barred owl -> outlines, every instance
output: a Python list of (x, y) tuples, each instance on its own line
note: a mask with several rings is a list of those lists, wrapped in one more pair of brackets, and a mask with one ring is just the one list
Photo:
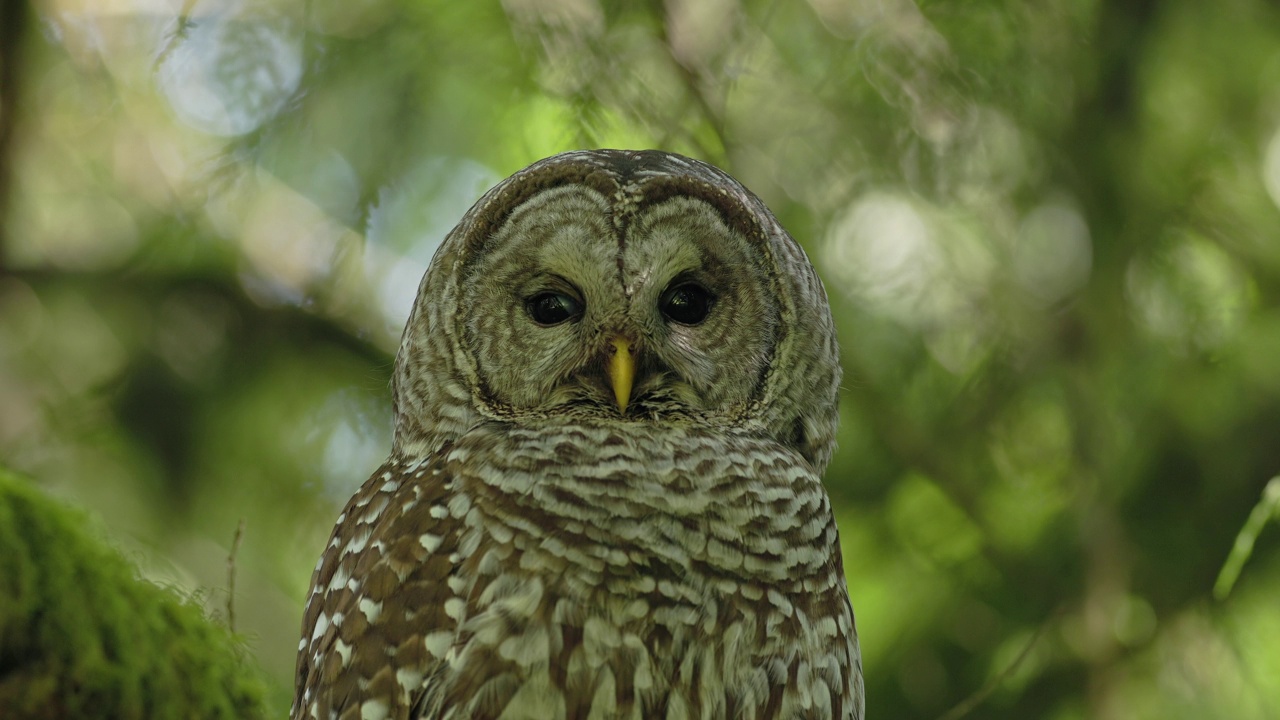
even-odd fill
[(831, 505), (819, 480), (833, 452), (840, 373), (836, 340), (824, 289), (803, 252), (756, 197), (724, 172), (699, 161), (664, 152), (600, 150), (559, 154), (522, 170), (487, 192), (444, 240), (424, 277), (399, 349), (394, 374), (395, 437), (390, 457), (348, 502), (314, 573), (299, 648), (293, 718), (550, 719), (571, 718), (862, 718), (863, 690), (860, 655)]

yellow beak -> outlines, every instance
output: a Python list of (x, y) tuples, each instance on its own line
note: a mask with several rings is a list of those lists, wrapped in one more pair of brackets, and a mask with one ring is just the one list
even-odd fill
[(608, 364), (608, 372), (619, 409), (624, 413), (629, 400), (635, 373), (635, 363), (629, 349), (629, 343), (625, 338), (618, 337), (611, 340), (614, 350)]

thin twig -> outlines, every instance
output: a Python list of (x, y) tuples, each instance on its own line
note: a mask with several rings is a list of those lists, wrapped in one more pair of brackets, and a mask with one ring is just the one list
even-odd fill
[(178, 43), (185, 39), (192, 24), (191, 15), (197, 0), (185, 0), (182, 8), (177, 17), (174, 31), (170, 34), (165, 43), (157, 55), (153, 65), (153, 70), (159, 70), (176, 47)]
[(1226, 599), (1239, 577), (1244, 565), (1252, 553), (1256, 540), (1268, 522), (1280, 518), (1280, 475), (1271, 479), (1264, 488), (1263, 497), (1255, 506), (1239, 533), (1214, 585), (1213, 594), (1216, 600), (1221, 601)]
[(236, 558), (245, 527), (245, 519), (241, 518), (238, 524), (227, 560), (228, 585), (227, 608), (227, 620), (230, 631), (235, 633), (235, 618), (234, 607), (236, 568)]
[(958, 720), (969, 713), (988, 698), (1022, 663), (1029, 656), (1031, 651), (1037, 644), (1048, 628), (1061, 613), (1060, 608), (1042, 623), (1018, 655), (1004, 670), (987, 682), (984, 686), (947, 712), (938, 720)]

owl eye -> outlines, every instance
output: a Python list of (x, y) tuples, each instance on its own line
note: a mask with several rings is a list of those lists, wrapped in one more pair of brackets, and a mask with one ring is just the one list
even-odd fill
[(532, 296), (526, 302), (526, 309), (533, 320), (537, 323), (544, 326), (554, 326), (582, 315), (582, 304), (570, 296), (563, 293), (553, 292), (543, 292)]
[(707, 289), (695, 283), (686, 283), (666, 289), (659, 302), (659, 309), (668, 320), (685, 325), (696, 325), (702, 322), (708, 315), (714, 299)]

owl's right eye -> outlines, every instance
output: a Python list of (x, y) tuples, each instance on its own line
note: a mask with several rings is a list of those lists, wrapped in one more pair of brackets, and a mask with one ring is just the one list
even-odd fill
[(554, 326), (582, 315), (582, 304), (570, 296), (563, 293), (553, 292), (543, 292), (532, 296), (526, 302), (526, 309), (533, 320), (537, 323), (544, 326)]

